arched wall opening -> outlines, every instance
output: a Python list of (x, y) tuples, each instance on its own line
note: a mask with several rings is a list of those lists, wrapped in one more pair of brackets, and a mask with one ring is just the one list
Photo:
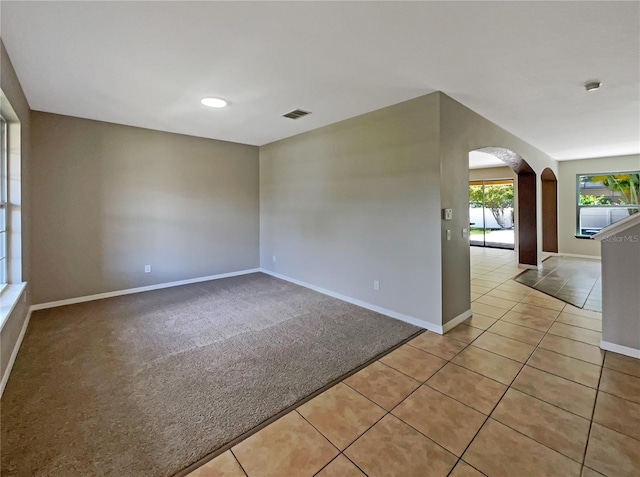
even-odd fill
[(558, 208), (557, 199), (557, 179), (553, 171), (549, 168), (545, 168), (541, 174), (542, 188), (541, 187), (542, 199), (542, 251), (547, 252), (558, 252), (558, 223), (557, 212)]
[(522, 157), (509, 149), (498, 147), (485, 147), (476, 150), (497, 157), (510, 167), (517, 175), (517, 243), (519, 264), (537, 268), (538, 264), (537, 241), (537, 226), (536, 222), (537, 210), (536, 177), (535, 171), (531, 167)]

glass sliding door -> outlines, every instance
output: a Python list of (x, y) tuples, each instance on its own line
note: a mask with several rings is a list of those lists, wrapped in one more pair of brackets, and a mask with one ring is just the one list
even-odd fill
[(494, 180), (470, 181), (469, 186), (470, 245), (510, 249), (514, 249), (515, 242), (514, 221), (514, 184), (512, 179), (498, 179)]

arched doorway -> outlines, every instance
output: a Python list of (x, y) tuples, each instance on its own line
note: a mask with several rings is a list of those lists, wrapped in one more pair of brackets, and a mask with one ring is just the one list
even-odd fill
[(517, 174), (517, 230), (518, 260), (519, 264), (537, 268), (538, 264), (537, 241), (537, 227), (536, 223), (537, 211), (536, 174), (528, 163), (516, 153), (508, 149), (499, 147), (484, 147), (476, 150), (495, 156), (510, 167)]
[(542, 188), (542, 250), (546, 252), (558, 252), (558, 233), (557, 210), (557, 180), (553, 171), (546, 167), (541, 174)]

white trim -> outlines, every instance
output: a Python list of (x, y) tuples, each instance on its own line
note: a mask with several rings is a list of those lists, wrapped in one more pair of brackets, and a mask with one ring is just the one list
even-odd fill
[(27, 314), (22, 327), (21, 331), (15, 344), (12, 353), (10, 357), (5, 371), (2, 377), (0, 384), (0, 398), (3, 393), (11, 372), (20, 347), (24, 338), (31, 316), (32, 309), (30, 308)]
[(450, 330), (454, 328), (464, 321), (472, 316), (472, 309), (467, 310), (443, 325), (443, 332), (446, 333)]
[(7, 284), (0, 293), (0, 330), (1, 332), (9, 317), (25, 291), (27, 283), (23, 281), (22, 283), (12, 284)]
[(578, 258), (589, 259), (594, 260), (601, 261), (601, 257), (600, 256), (588, 255), (577, 254), (565, 253), (558, 253), (557, 256), (562, 256)]
[(261, 272), (272, 276), (313, 290), (332, 297), (361, 307), (408, 323), (443, 335), (443, 327), (436, 325), (417, 318), (406, 315), (365, 302), (325, 289), (316, 286), (263, 268), (260, 268)]
[(602, 229), (598, 232), (590, 237), (595, 240), (602, 241), (612, 236), (617, 235), (637, 225), (640, 225), (640, 214), (636, 213), (631, 215), (608, 226)]
[(542, 265), (541, 264), (537, 265), (533, 265), (527, 264), (518, 263), (518, 268), (529, 269), (539, 270), (542, 269)]
[(260, 268), (253, 269), (195, 278), (146, 286), (127, 289), (86, 296), (79, 297), (44, 303), (35, 304), (30, 307), (32, 311), (72, 304), (96, 300), (118, 296), (143, 292), (172, 287), (195, 283), (220, 279), (254, 273), (261, 272)]
[(608, 342), (601, 340), (600, 348), (604, 350), (609, 351), (639, 359), (640, 359), (640, 349), (633, 348), (620, 345)]

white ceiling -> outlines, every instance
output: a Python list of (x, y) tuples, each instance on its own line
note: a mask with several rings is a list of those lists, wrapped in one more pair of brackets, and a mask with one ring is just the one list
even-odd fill
[(469, 153), (469, 169), (476, 169), (498, 167), (504, 167), (508, 165), (501, 159), (491, 154), (484, 152), (475, 150), (470, 152)]
[[(640, 3), (607, 1), (509, 2), (60, 2), (17, 2), (1, 1), (1, 35), (32, 109), (256, 145), (261, 145), (418, 96), (440, 90), (559, 160), (640, 153)], [(210, 95), (226, 98), (232, 106), (221, 110), (206, 109), (198, 100)], [(298, 107), (314, 113), (295, 121), (280, 116)], [(582, 84), (597, 78), (604, 84), (598, 92), (586, 93)]]

